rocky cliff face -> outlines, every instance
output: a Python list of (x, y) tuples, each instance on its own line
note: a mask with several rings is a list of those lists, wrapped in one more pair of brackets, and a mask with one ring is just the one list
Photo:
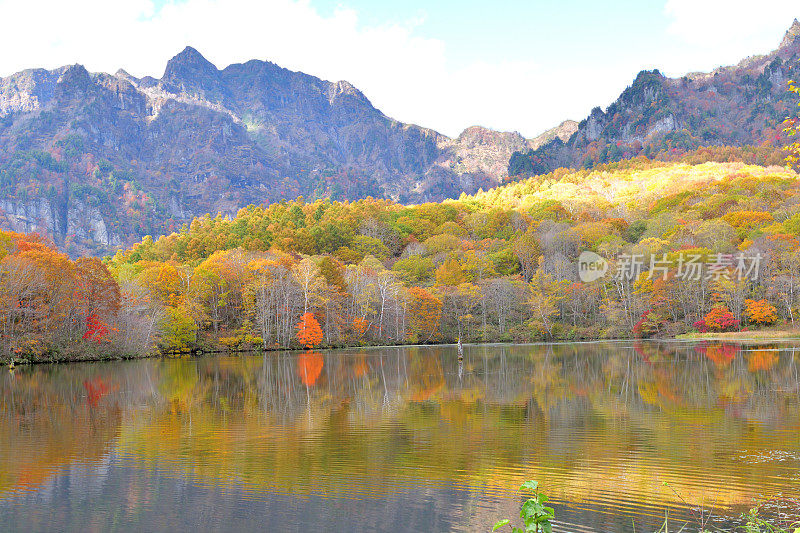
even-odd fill
[(169, 61), (162, 78), (136, 78), (122, 70), (114, 74), (90, 73), (79, 64), (52, 70), (30, 69), (0, 80), (0, 225), (17, 230), (46, 232), (77, 253), (100, 253), (140, 238), (144, 233), (163, 234), (199, 214), (220, 212), (232, 215), (243, 206), (303, 195), (353, 199), (369, 195), (411, 202), (436, 200), (496, 184), (504, 176), (511, 153), (530, 146), (519, 134), (494, 132), (475, 126), (454, 140), (427, 128), (404, 124), (384, 115), (357, 89), (345, 81), (331, 82), (256, 59), (220, 70), (190, 46)]
[(702, 146), (721, 145), (758, 145), (775, 142), (780, 135), (782, 121), (797, 108), (786, 83), (800, 75), (800, 23), (796, 19), (785, 35), (779, 48), (767, 55), (747, 58), (737, 65), (719, 68), (710, 73), (693, 73), (677, 79), (666, 78), (658, 70), (641, 72), (630, 86), (605, 110), (596, 107), (579, 125), (569, 139), (557, 138), (528, 151), (520, 151), (511, 157), (509, 169), (510, 175), (548, 172), (560, 166), (575, 167), (620, 160), (642, 154), (650, 156), (660, 153), (687, 150)]

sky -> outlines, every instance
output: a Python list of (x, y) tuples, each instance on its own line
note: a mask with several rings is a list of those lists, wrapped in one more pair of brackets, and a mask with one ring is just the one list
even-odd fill
[(136, 76), (161, 76), (167, 61), (189, 44), (219, 67), (258, 58), (333, 81), (343, 79), (359, 87), (378, 109), (399, 120), (430, 127), (453, 137), (471, 124), (520, 133), (532, 137), (566, 119), (584, 119), (594, 106), (607, 107), (642, 69), (657, 68), (669, 76), (714, 69), (776, 48), (794, 19), (800, 17), (800, 2), (793, 0), (497, 0), (493, 2), (468, 0), (77, 0), (0, 0), (0, 77), (31, 67), (51, 68), (80, 62), (93, 72), (115, 72), (119, 67)]

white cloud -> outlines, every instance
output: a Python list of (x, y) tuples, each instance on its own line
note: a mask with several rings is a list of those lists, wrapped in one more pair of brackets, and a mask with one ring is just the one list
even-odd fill
[(757, 53), (765, 53), (777, 48), (783, 35), (796, 17), (800, 16), (800, 4), (795, 0), (667, 0), (664, 10), (669, 20), (668, 33), (682, 45), (690, 46), (691, 52), (677, 56), (686, 60), (690, 54), (697, 63), (716, 61), (715, 67), (721, 60), (732, 62)]

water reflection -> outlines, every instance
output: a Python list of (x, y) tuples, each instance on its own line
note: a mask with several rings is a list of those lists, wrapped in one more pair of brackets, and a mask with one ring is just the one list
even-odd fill
[(65, 524), (67, 529), (145, 527), (150, 530), (251, 528), (267, 523), (277, 530), (382, 531), (485, 530), (497, 517), (516, 514), (519, 497), (512, 492), (524, 479), (538, 479), (555, 501), (562, 531), (613, 531), (646, 530), (670, 509), (670, 515), (689, 516), (683, 501), (736, 514), (758, 497), (800, 497), (800, 382), (795, 347), (718, 344), (595, 343), (554, 345), (466, 347), (463, 363), (458, 361), (454, 347), (415, 347), (48, 366), (20, 368), (0, 380), (0, 522), (24, 531)]

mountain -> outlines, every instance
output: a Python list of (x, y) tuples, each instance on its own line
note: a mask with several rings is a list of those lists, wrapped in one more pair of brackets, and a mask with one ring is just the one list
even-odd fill
[(747, 58), (737, 65), (719, 68), (710, 73), (694, 73), (675, 79), (667, 78), (657, 70), (640, 72), (632, 84), (604, 111), (597, 106), (568, 139), (555, 138), (537, 147), (515, 153), (509, 163), (509, 175), (542, 174), (560, 167), (590, 167), (596, 164), (616, 161), (642, 154), (650, 157), (684, 152), (703, 146), (732, 146), (761, 145), (779, 147), (782, 121), (798, 108), (788, 89), (787, 82), (800, 76), (800, 22), (795, 20), (776, 50), (766, 55)]
[(567, 121), (535, 138), (472, 126), (453, 139), (430, 129), (393, 120), (374, 107), (363, 93), (346, 81), (330, 82), (257, 59), (219, 69), (190, 46), (169, 61), (161, 78), (137, 78), (120, 69), (114, 74), (90, 73), (81, 65), (26, 70), (0, 79), (0, 228), (45, 234), (73, 255), (103, 254), (138, 241), (144, 236), (174, 232), (198, 215), (218, 212), (231, 217), (242, 207), (296, 197), (350, 199), (374, 196), (410, 203), (438, 200), (493, 187), (511, 175), (544, 173), (558, 167), (586, 167), (641, 155), (660, 157), (710, 145), (761, 146), (777, 155), (782, 120), (796, 108), (786, 83), (800, 74), (800, 22), (795, 21), (777, 50), (710, 73), (697, 73), (671, 80), (656, 70), (642, 72), (606, 111), (596, 108), (580, 123)]
[(474, 126), (453, 140), (433, 130), (399, 122), (381, 113), (360, 91), (346, 81), (331, 82), (280, 67), (271, 62), (253, 60), (220, 70), (189, 46), (168, 62), (162, 78), (137, 78), (120, 69), (116, 74), (90, 73), (80, 64), (51, 70), (31, 69), (0, 79), (0, 227), (18, 231), (46, 233), (73, 254), (100, 253), (140, 240), (143, 235), (170, 232), (199, 214), (220, 212), (233, 216), (241, 207), (303, 196), (351, 199), (372, 196), (407, 202), (437, 200), (493, 186), (505, 175), (510, 154), (537, 146), (517, 133), (502, 133)]

